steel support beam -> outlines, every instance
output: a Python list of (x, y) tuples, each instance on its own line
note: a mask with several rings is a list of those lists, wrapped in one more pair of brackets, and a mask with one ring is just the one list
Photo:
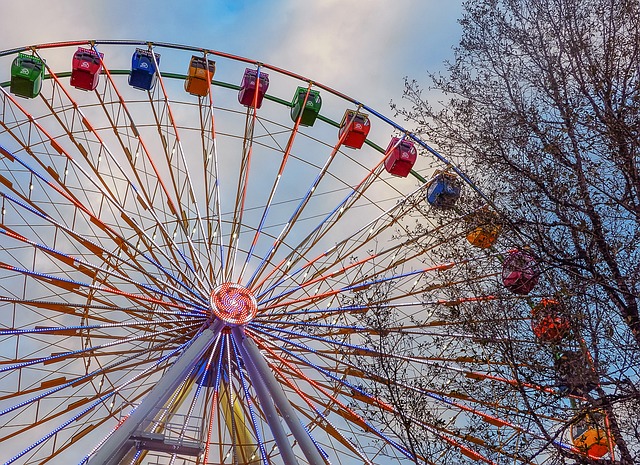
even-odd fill
[(285, 465), (299, 465), (286, 433), (280, 421), (280, 418), (274, 405), (271, 397), (262, 378), (258, 369), (253, 362), (253, 358), (248, 353), (243, 343), (244, 335), (242, 328), (237, 327), (233, 329), (233, 334), (237, 342), (238, 348), (244, 360), (247, 369), (251, 378), (252, 386), (255, 390), (260, 402), (260, 407), (265, 414), (266, 420), (273, 435)]
[(146, 420), (150, 420), (168, 400), (174, 393), (182, 382), (189, 374), (195, 364), (202, 358), (218, 336), (224, 325), (216, 321), (197, 336), (189, 346), (160, 379), (139, 405), (123, 423), (113, 432), (88, 461), (89, 465), (116, 465), (120, 462), (135, 443), (132, 438), (140, 426)]
[(246, 337), (241, 328), (236, 328), (234, 335), (236, 335), (238, 344), (242, 346), (249, 362), (256, 368), (265, 387), (299, 445), (309, 464), (310, 465), (325, 465), (327, 464), (311, 437), (300, 421), (285, 394), (281, 386), (277, 380), (257, 347), (251, 338)]

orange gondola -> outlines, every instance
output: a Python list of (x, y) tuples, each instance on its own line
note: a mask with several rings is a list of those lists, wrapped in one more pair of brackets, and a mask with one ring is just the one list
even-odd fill
[(485, 249), (491, 247), (497, 240), (502, 230), (502, 225), (498, 215), (495, 211), (487, 209), (486, 205), (469, 218), (468, 222), (470, 227), (466, 238), (469, 243), (476, 247)]
[(605, 423), (605, 414), (600, 410), (589, 412), (582, 418), (572, 425), (571, 430), (573, 445), (590, 458), (597, 459), (601, 458), (608, 453), (610, 448), (608, 436)]

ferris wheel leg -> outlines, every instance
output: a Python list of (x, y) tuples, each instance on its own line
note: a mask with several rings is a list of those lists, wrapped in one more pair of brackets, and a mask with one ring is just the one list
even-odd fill
[(107, 439), (100, 447), (93, 456), (89, 457), (88, 464), (93, 465), (117, 465), (135, 444), (133, 437), (145, 420), (153, 420), (159, 409), (166, 403), (193, 368), (215, 341), (224, 326), (218, 320), (201, 332), (161, 378), (140, 404), (120, 426)]
[[(310, 465), (326, 465), (326, 462), (315, 444), (298, 418), (281, 387), (252, 339), (246, 337), (241, 327), (234, 328), (234, 335), (238, 341), (244, 356), (248, 361), (256, 370), (266, 389), (288, 426), (291, 432), (299, 444), (302, 451)], [(278, 446), (282, 453), (281, 445), (278, 442)]]
[(245, 361), (245, 365), (252, 379), (257, 380), (257, 382), (252, 383), (263, 410), (270, 429), (274, 436), (275, 441), (282, 456), (283, 461), (285, 465), (298, 465), (298, 461), (294, 454), (286, 433), (280, 421), (279, 416), (273, 402), (269, 392), (259, 370), (253, 362), (253, 357), (249, 355), (243, 342), (242, 341), (244, 337), (241, 330), (236, 329), (233, 334), (240, 342), (238, 346), (240, 353)]

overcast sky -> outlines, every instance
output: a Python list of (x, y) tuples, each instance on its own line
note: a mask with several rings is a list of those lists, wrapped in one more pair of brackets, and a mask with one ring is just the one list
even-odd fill
[(30, 4), (42, 8), (37, 12), (26, 12), (24, 2), (2, 1), (2, 16), (0, 20), (0, 48), (5, 49), (47, 42), (88, 39), (134, 39), (192, 45), (247, 57), (292, 71), (336, 89), (389, 116), (389, 100), (399, 101), (405, 75), (427, 85), (426, 72), (442, 69), (442, 61), (452, 57), (452, 48), (459, 39), (460, 28), (457, 22), (461, 12), (461, 1), (415, 0), (121, 0), (98, 1), (48, 0)]

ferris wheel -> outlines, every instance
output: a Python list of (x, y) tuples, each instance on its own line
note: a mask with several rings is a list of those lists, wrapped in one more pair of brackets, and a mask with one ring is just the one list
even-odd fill
[[(3, 463), (176, 464), (222, 464), (551, 463), (545, 446), (579, 452), (570, 429), (582, 386), (551, 381), (548, 371), (536, 379), (518, 379), (499, 353), (511, 335), (479, 334), (473, 323), (492, 325), (498, 308), (511, 325), (520, 345), (533, 350), (570, 330), (553, 301), (534, 289), (542, 278), (532, 253), (520, 248), (471, 179), (426, 143), (364, 103), (295, 73), (253, 60), (198, 47), (131, 41), (89, 41), (46, 44), (1, 52), (3, 72), (0, 141), (0, 392), (0, 457)], [(600, 428), (581, 422), (584, 453), (613, 454)], [(528, 414), (539, 410), (544, 428)], [(554, 364), (532, 356), (531, 364)]]

